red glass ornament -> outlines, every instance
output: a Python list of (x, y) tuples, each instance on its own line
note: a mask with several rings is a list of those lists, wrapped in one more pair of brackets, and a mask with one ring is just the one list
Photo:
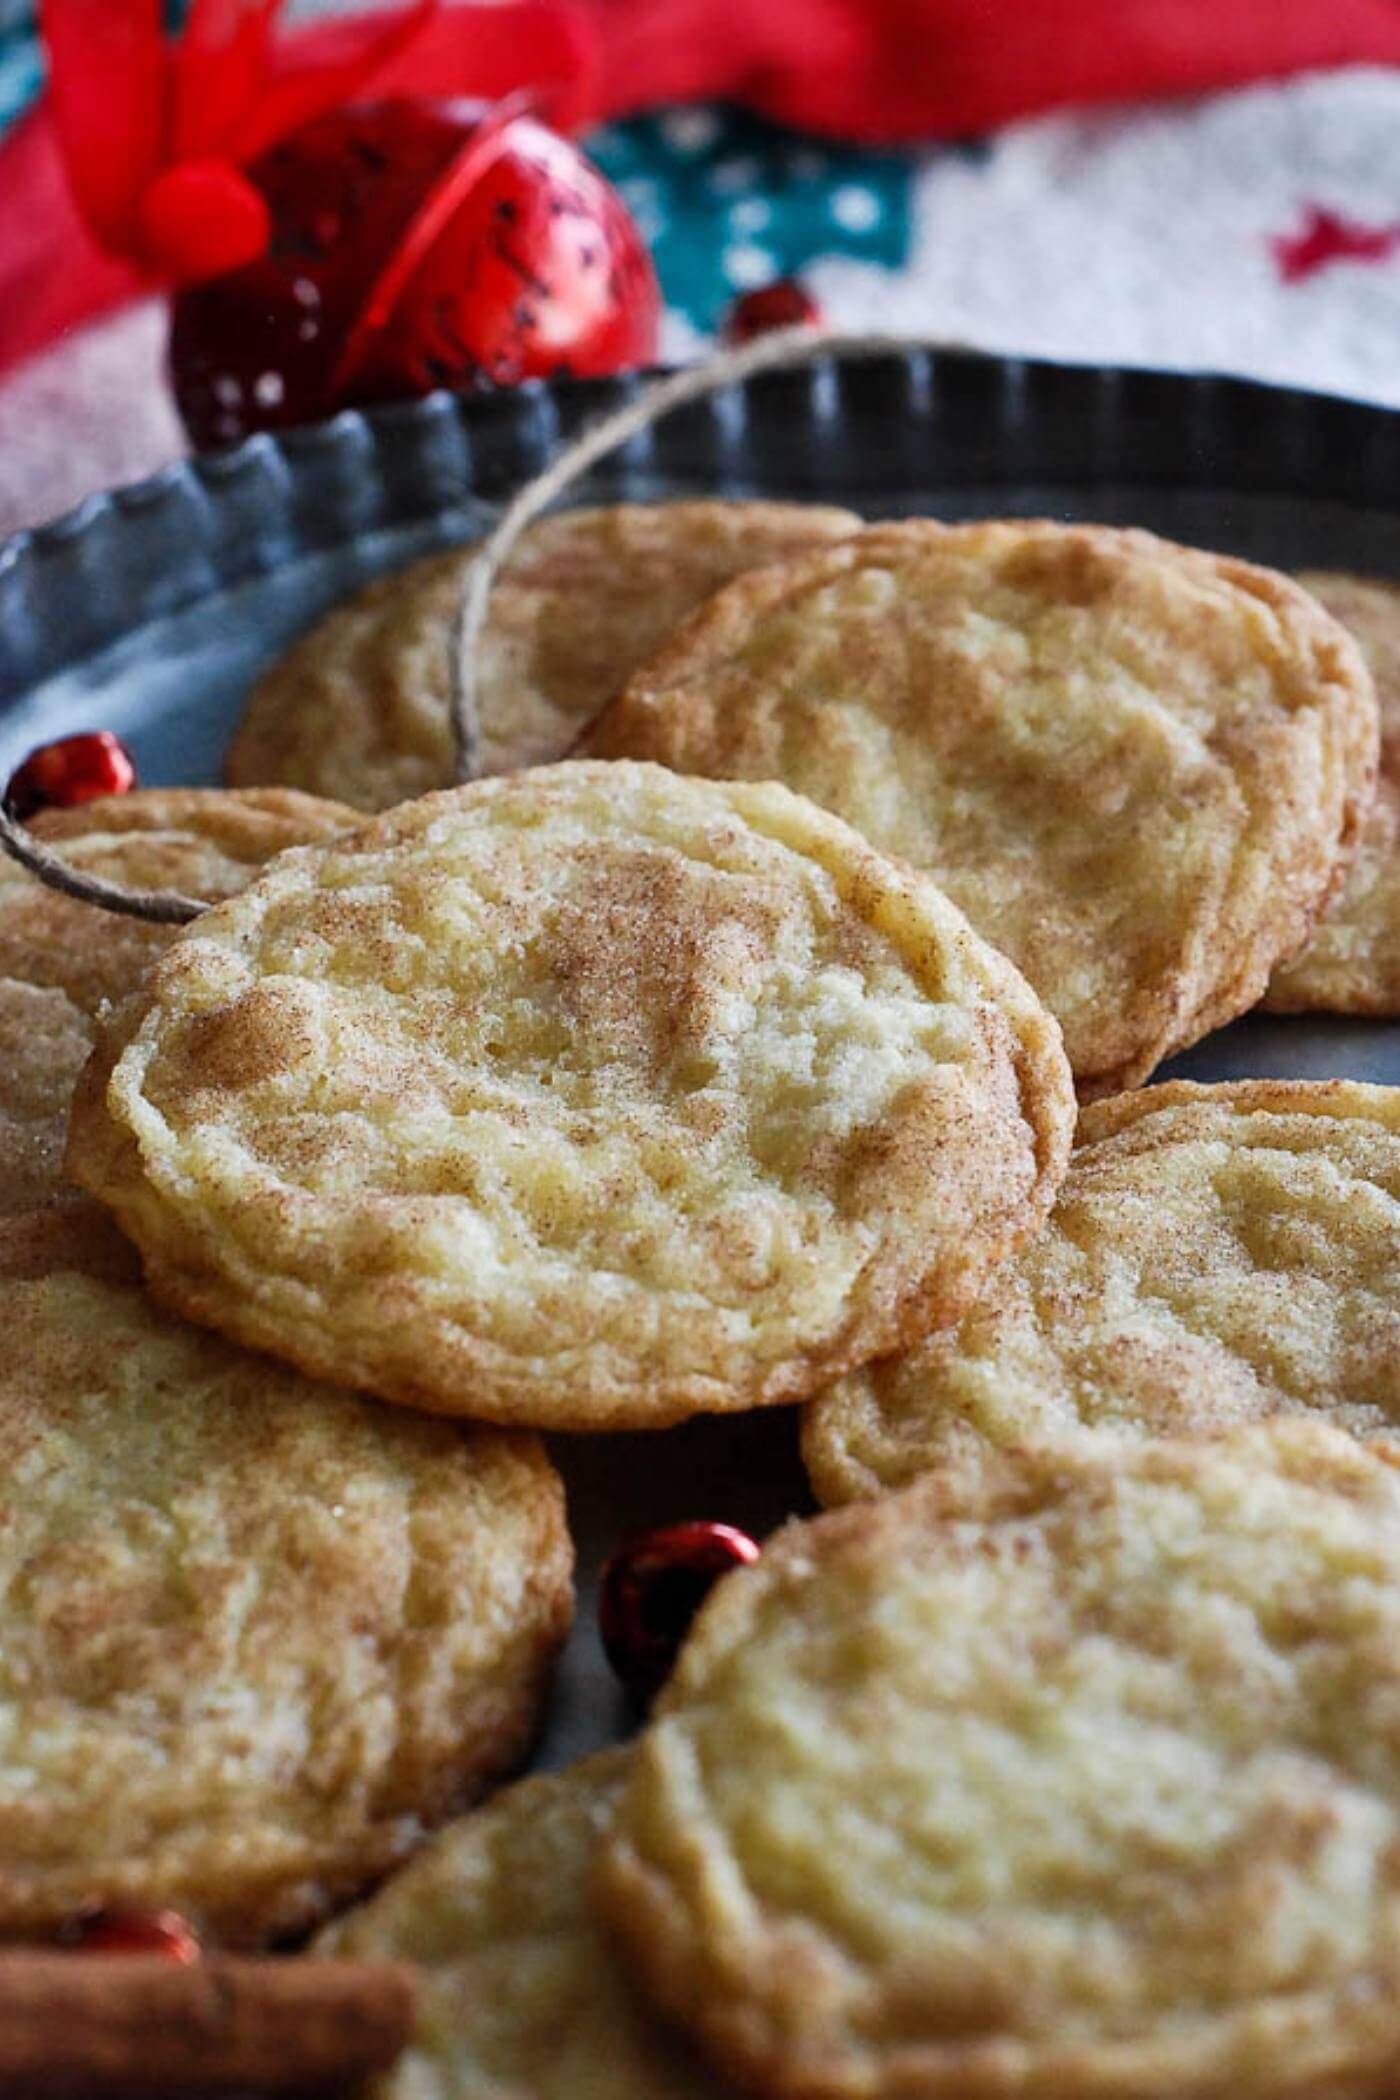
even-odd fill
[(626, 1540), (604, 1566), (599, 1587), (599, 1627), (607, 1659), (619, 1678), (638, 1697), (649, 1698), (666, 1679), (698, 1609), (715, 1583), (734, 1568), (757, 1560), (760, 1548), (748, 1534), (725, 1523), (697, 1520), (654, 1528)]
[(781, 279), (743, 294), (732, 303), (725, 318), (722, 330), (722, 340), (731, 347), (738, 347), (761, 335), (775, 330), (804, 324), (818, 327), (824, 319), (820, 305), (797, 279)]
[(64, 1944), (81, 1953), (96, 1954), (160, 1956), (183, 1965), (193, 1965), (202, 1958), (201, 1945), (192, 1927), (179, 1913), (169, 1909), (152, 1912), (102, 1907), (81, 1914), (63, 1934)]
[(530, 116), (514, 98), (500, 105), (390, 101), (338, 110), (307, 124), (254, 160), (245, 171), (268, 205), (272, 231), (267, 254), (244, 268), (183, 292), (175, 303), (169, 358), (176, 399), (193, 442), (204, 447), (323, 416), (346, 405), (452, 388), (500, 385), (553, 372), (602, 373), (646, 362), (656, 355), (659, 294), (646, 247), (619, 197), (577, 149)]
[(45, 808), (71, 808), (106, 795), (126, 793), (137, 785), (137, 772), (130, 752), (114, 733), (105, 730), (71, 735), (36, 748), (12, 774), (4, 794), (5, 809), (17, 821), (24, 822)]

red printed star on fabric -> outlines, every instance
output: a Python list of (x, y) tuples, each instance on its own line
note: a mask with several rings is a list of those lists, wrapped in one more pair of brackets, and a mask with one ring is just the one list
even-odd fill
[(1303, 224), (1295, 233), (1272, 237), (1269, 244), (1284, 283), (1301, 283), (1336, 262), (1351, 261), (1372, 263), (1385, 261), (1400, 248), (1400, 221), (1377, 225), (1355, 220), (1322, 206), (1311, 204), (1304, 207)]

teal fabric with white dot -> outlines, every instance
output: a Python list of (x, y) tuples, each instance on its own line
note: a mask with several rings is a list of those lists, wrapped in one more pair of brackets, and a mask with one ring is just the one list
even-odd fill
[(42, 66), (37, 39), (26, 29), (17, 27), (7, 30), (0, 26), (0, 132), (21, 115), (38, 93), (42, 82)]
[(692, 106), (607, 125), (583, 140), (589, 154), (620, 190), (651, 248), (667, 305), (705, 333), (714, 329), (736, 294), (803, 271), (815, 259), (838, 256), (898, 269), (908, 253), (914, 156), (841, 145), (783, 129), (740, 111), (717, 106)]

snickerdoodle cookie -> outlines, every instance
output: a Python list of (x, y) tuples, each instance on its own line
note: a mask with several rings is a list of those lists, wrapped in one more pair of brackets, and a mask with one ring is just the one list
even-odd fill
[(75, 1103), (68, 1164), (138, 1242), (154, 1292), (174, 1308), (319, 1374), (413, 1405), (506, 1422), (579, 1428), (658, 1425), (685, 1415), (792, 1400), (965, 1310), (991, 1270), (1047, 1212), (1068, 1151), (1073, 1096), (1057, 1028), (1017, 973), (918, 872), (884, 859), (847, 826), (779, 786), (689, 782), (659, 767), (564, 764), (422, 798), (329, 845), (283, 856), (261, 881), (187, 930), (151, 973), (149, 1006), (94, 1057)]
[(1002, 1269), (960, 1326), (832, 1386), (808, 1411), (803, 1450), (819, 1499), (833, 1503), (881, 1491), (932, 1467), (975, 1470), (996, 1447), (1092, 1435), (1119, 1445), (1283, 1412), (1323, 1413), (1362, 1436), (1400, 1431), (1400, 1090), (1356, 1084), (1258, 1081), (1219, 1086), (1163, 1085), (1099, 1104), (1083, 1113), (1069, 1173), (1047, 1227)]
[(655, 1718), (637, 1744), (595, 1888), (637, 1977), (749, 2090), (800, 2100), (1275, 2100), (1392, 2094), (1400, 2048), (1400, 1482), (1391, 1447), (1367, 1447), (1322, 1421), (1254, 1425), (1216, 1440), (1007, 1453), (974, 1480), (934, 1475), (897, 1495), (790, 1527), (754, 1566), (727, 1577), (701, 1612)]
[(921, 521), (875, 526), (833, 547), (742, 577), (712, 598), (641, 671), (583, 741), (591, 755), (657, 759), (687, 774), (782, 780), (854, 823), (874, 844), (929, 871), (981, 932), (1014, 960), (1059, 1018), (1081, 1093), (1093, 1096), (1140, 1082), (1165, 1055), (1256, 1003), (1274, 966), (1299, 950), (1339, 880), (1373, 794), (1379, 725), (1372, 683), (1355, 641), (1297, 584), (1246, 563), (1178, 548), (1139, 531), (1004, 520), (949, 528)]
[(1266, 1004), (1277, 1011), (1327, 1010), (1381, 1017), (1400, 1014), (1400, 585), (1343, 574), (1314, 572), (1297, 579), (1354, 635), (1371, 670), (1381, 712), (1381, 757), (1376, 796), (1340, 895), (1327, 908), (1301, 956), (1271, 977)]
[(88, 1902), (181, 1909), (219, 1942), (258, 1943), (308, 1925), (408, 1854), (426, 1831), (519, 1759), (532, 1735), (552, 1660), (571, 1615), (571, 1557), (560, 1482), (535, 1439), (416, 1418), (321, 1384), (155, 1310), (138, 1286), (135, 1255), (106, 1220), (85, 1204), (0, 1221), (0, 1696), (0, 1938), (43, 1936)]
[[(92, 1047), (101, 1011), (129, 996), (175, 929), (116, 916), (56, 893), (0, 855), (0, 1212), (24, 1210), (59, 1194), (65, 1125), (74, 1083)], [(81, 869), (130, 885), (177, 889), (213, 901), (237, 892), (267, 860), (290, 845), (326, 839), (355, 820), (348, 809), (283, 789), (243, 793), (211, 790), (170, 788), (142, 790), (35, 817), (30, 827)]]
[(525, 1781), (441, 1833), (368, 1903), (328, 1929), (319, 1950), (359, 1959), (411, 1961), (420, 1976), (415, 2035), (401, 2062), (371, 2085), (370, 2100), (720, 2100), (730, 2090), (700, 2060), (687, 2040), (650, 2010), (634, 1989), (589, 1899), (589, 1879), (600, 1834), (606, 1828), (627, 1769), (627, 1752), (617, 1749), (560, 1773)]
[[(484, 771), (492, 773), (561, 757), (587, 721), (620, 691), (630, 673), (713, 591), (743, 571), (846, 535), (862, 523), (852, 512), (819, 506), (706, 500), (579, 510), (548, 517), (526, 533), (493, 594), (479, 679)], [(364, 589), (312, 629), (259, 683), (227, 759), (227, 777), (237, 784), (284, 782), (374, 811), (451, 783), (451, 744), (447, 718), (449, 629), (475, 550), (467, 547), (428, 557)]]

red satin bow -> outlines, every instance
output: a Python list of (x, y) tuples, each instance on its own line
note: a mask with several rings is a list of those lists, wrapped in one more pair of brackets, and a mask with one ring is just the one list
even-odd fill
[(168, 39), (162, 31), (159, 0), (42, 0), (40, 19), (50, 61), (51, 105), (74, 198), (90, 231), (105, 250), (175, 284), (196, 281), (253, 260), (266, 247), (269, 231), (266, 203), (238, 166), (287, 130), (352, 96), (421, 32), (437, 8), (438, 0), (419, 0), (399, 17), (356, 23), (343, 54), (318, 64), (279, 64), (273, 36), (282, 0), (194, 0), (183, 36)]
[(279, 48), (274, 34), (283, 0), (193, 0), (186, 27), (177, 39), (163, 34), (159, 0), (42, 0), (41, 22), (50, 60), (52, 113), (72, 193), (89, 231), (105, 251), (168, 283), (191, 283), (251, 261), (265, 249), (269, 231), (267, 205), (240, 165), (306, 120), (351, 99), (421, 39), (439, 13), (439, 0), (418, 0), (398, 13), (357, 18), (319, 36), (312, 58)]

